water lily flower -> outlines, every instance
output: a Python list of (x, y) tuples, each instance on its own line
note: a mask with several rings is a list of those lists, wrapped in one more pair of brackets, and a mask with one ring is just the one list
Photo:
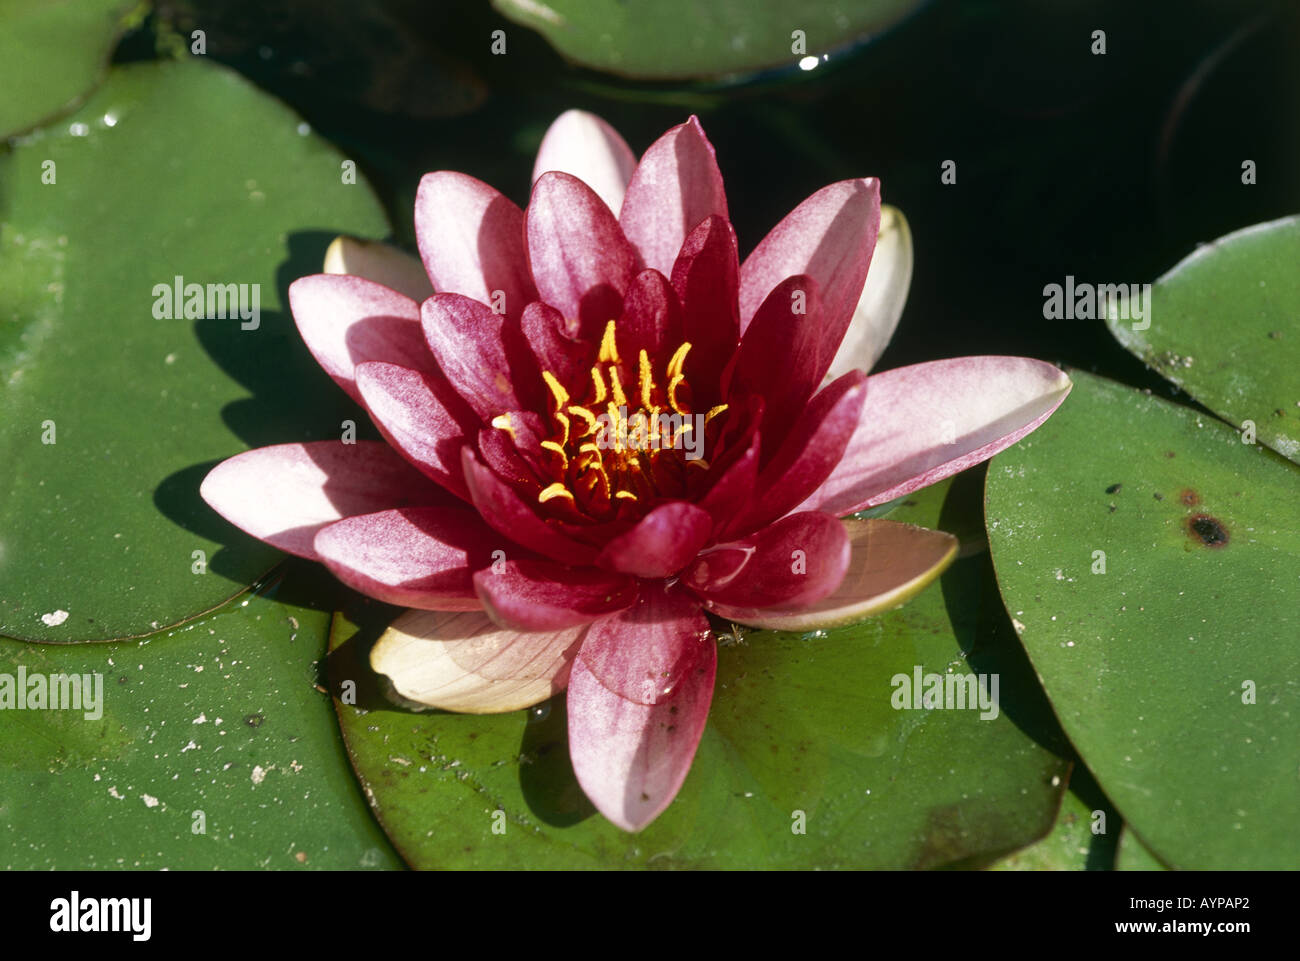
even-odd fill
[(998, 356), (952, 358), (866, 376), (898, 322), (911, 270), (911, 245), (901, 213), (881, 207), (878, 181), (858, 178), (825, 186), (796, 207), (741, 262), (714, 150), (695, 117), (665, 133), (638, 159), (608, 123), (573, 110), (557, 119), (541, 144), (526, 210), (470, 175), (441, 171), (423, 177), (414, 210), (421, 265), (386, 246), (341, 239), (329, 251), (326, 273), (299, 279), (289, 288), (292, 313), (309, 350), (335, 381), (367, 410), (386, 442), (287, 444), (248, 451), (215, 467), (201, 486), (207, 502), (243, 530), (283, 550), (325, 563), (342, 582), (374, 598), (407, 608), (375, 646), (370, 663), (406, 698), (457, 712), (502, 712), (532, 706), (566, 689), (571, 760), (580, 785), (600, 812), (626, 831), (641, 830), (671, 803), (691, 766), (713, 695), (718, 649), (705, 611), (745, 625), (801, 630), (846, 623), (896, 605), (931, 581), (956, 554), (952, 536), (885, 520), (840, 520), (982, 462), (1039, 426), (1062, 401), (1071, 383), (1056, 367), (1036, 360)]

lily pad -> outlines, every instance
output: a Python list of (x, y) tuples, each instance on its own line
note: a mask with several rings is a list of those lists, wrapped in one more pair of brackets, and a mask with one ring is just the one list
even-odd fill
[(0, 10), (0, 139), (30, 128), (56, 113), (71, 107), (102, 79), (114, 44), (129, 11), (137, 5), (136, 0), (8, 0)]
[(1285, 868), (1300, 864), (1300, 837), (1293, 829), (1300, 807), (1295, 779), (1300, 763), (1300, 648), (1287, 640), (1300, 636), (1300, 534), (1292, 522), (1300, 486), (1300, 469), (1265, 449), (1243, 444), (1237, 432), (1213, 418), (1085, 373), (1071, 371), (1076, 387), (1071, 399), (1036, 433), (991, 461), (986, 483), (986, 515), (992, 554), (1004, 600), (1067, 735), (1111, 801), (1160, 859), (1174, 867), (1204, 869)]
[[(220, 520), (198, 497), (200, 479), (217, 461), (254, 445), (338, 436), (343, 419), (367, 422), (310, 358), (285, 307), (287, 285), (298, 276), (318, 272), (328, 241), (343, 230), (373, 237), (387, 232), (383, 213), (368, 185), (342, 182), (342, 159), (285, 108), (224, 69), (197, 62), (120, 67), (70, 121), (26, 136), (0, 163), (0, 375), (6, 395), (0, 449), (9, 482), (0, 509), (0, 635), (52, 642), (139, 636), (217, 607), (267, 570), (280, 555)], [(175, 302), (176, 278), (203, 287), (202, 303), (186, 293)], [(208, 285), (222, 285), (222, 298), (208, 297)], [(234, 311), (238, 293), (249, 319)]]
[[(143, 640), (80, 646), (31, 645), (0, 639), (0, 677), (18, 683), (20, 670), (28, 696), (21, 711), (10, 703), (0, 725), (0, 869), (388, 868), (401, 866), (366, 807), (345, 758), (327, 697), (318, 686), (316, 664), (324, 652), (330, 616), (313, 606), (304, 606), (303, 590), (337, 589), (315, 571), (288, 581), (275, 581), (202, 619)], [(33, 710), (34, 678), (55, 674), (100, 676), (99, 710)], [(294, 593), (298, 603), (277, 603), (275, 595)]]
[[(423, 868), (572, 867), (779, 868), (919, 868), (986, 863), (1045, 834), (1052, 824), (1069, 769), (1051, 736), (1039, 733), (1051, 716), (995, 595), (987, 556), (960, 561), (905, 607), (849, 628), (802, 635), (757, 630), (723, 640), (710, 719), (683, 790), (663, 815), (638, 835), (626, 835), (595, 813), (569, 767), (564, 696), (525, 711), (493, 716), (406, 712), (386, 699), (367, 666), (370, 647), (396, 610), (372, 603), (335, 618), (329, 674), (352, 762), (390, 838), (411, 866)], [(999, 714), (983, 721), (977, 709), (894, 709), (894, 677), (917, 672), (1000, 674)], [(358, 685), (355, 705), (336, 699), (348, 680)]]
[(1238, 230), (1200, 248), (1159, 279), (1152, 288), (1150, 318), (1139, 321), (1121, 319), (1114, 309), (1108, 321), (1111, 331), (1128, 350), (1233, 425), (1253, 433), (1259, 441), (1300, 464), (1300, 218), (1295, 216)]
[(1127, 871), (1163, 871), (1168, 870), (1142, 843), (1127, 826), (1121, 833), (1116, 860), (1116, 869)]
[(526, 0), (493, 0), (493, 6), (506, 17), (539, 32), (564, 56), (584, 66), (632, 78), (660, 80), (728, 76), (780, 65), (793, 65), (807, 56), (814, 59), (880, 33), (919, 5), (922, 0), (809, 0), (795, 7), (781, 0), (719, 0), (706, 4), (684, 0), (549, 0), (544, 4)]
[(1005, 858), (993, 865), (993, 870), (1010, 871), (1076, 870), (1108, 870), (1113, 868), (1120, 825), (1117, 819), (1112, 825), (1106, 825), (1111, 833), (1094, 833), (1094, 824), (1100, 826), (1106, 823), (1096, 819), (1095, 809), (1071, 789), (1065, 795), (1054, 826), (1046, 837), (1034, 844)]

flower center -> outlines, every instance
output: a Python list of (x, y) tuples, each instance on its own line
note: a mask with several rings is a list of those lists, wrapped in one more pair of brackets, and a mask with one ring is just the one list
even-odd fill
[[(541, 374), (551, 394), (550, 435), (540, 446), (548, 453), (555, 481), (539, 491), (539, 503), (562, 499), (592, 518), (610, 513), (624, 503), (644, 507), (654, 500), (681, 496), (686, 492), (690, 470), (708, 470), (703, 454), (707, 425), (728, 408), (721, 404), (700, 415), (693, 412), (683, 366), (692, 344), (682, 343), (658, 372), (644, 348), (638, 352), (635, 369), (619, 355), (615, 320), (607, 322), (595, 366), (590, 369), (590, 385), (579, 403), (549, 370)], [(507, 415), (494, 419), (493, 425), (508, 429)]]

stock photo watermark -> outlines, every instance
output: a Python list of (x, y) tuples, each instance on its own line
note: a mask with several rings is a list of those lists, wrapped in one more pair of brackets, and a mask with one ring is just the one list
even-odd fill
[(61, 710), (82, 711), (84, 719), (93, 721), (101, 719), (103, 711), (103, 675), (98, 673), (90, 674), (28, 674), (25, 666), (19, 666), (16, 674), (0, 673), (0, 710)]
[(894, 690), (891, 696), (891, 706), (896, 710), (980, 710), (980, 720), (991, 720), (999, 717), (999, 674), (924, 673), (921, 665), (916, 665), (911, 675), (900, 673), (891, 678), (890, 685)]
[(68, 898), (56, 898), (51, 903), (50, 931), (58, 933), (130, 933), (134, 942), (148, 941), (151, 936), (152, 903), (150, 898), (82, 898), (77, 890), (73, 890)]
[(1055, 320), (1132, 320), (1132, 330), (1147, 330), (1151, 322), (1151, 284), (1094, 284), (1085, 282), (1077, 283), (1073, 275), (1067, 275), (1064, 284), (1050, 283), (1043, 287), (1044, 304), (1043, 311), (1044, 319)]
[(186, 283), (182, 275), (176, 275), (171, 284), (159, 283), (152, 288), (154, 318), (162, 320), (183, 319), (239, 319), (242, 330), (257, 330), (260, 325), (260, 284), (235, 283), (215, 284)]

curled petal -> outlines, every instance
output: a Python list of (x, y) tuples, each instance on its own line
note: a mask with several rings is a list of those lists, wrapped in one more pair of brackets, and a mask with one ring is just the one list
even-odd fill
[(620, 221), (626, 236), (639, 253), (642, 265), (669, 275), (687, 235), (706, 218), (713, 216), (728, 219), (725, 191), (713, 148), (695, 116), (686, 122), (670, 129), (646, 151), (631, 178), (621, 210)]
[(848, 566), (850, 555), (849, 537), (845, 526), (832, 515), (812, 511), (792, 514), (746, 538), (720, 545), (702, 554), (682, 575), (682, 582), (702, 598), (706, 607), (719, 615), (743, 622), (767, 608), (785, 611), (811, 604), (833, 593), (840, 586)]
[(473, 511), (462, 508), (411, 508), (390, 510), (350, 517), (324, 527), (313, 540), (317, 554), (342, 582), (369, 596), (395, 605), (432, 610), (478, 610), (481, 606), (472, 584), (473, 572), (491, 563), (493, 549), (501, 548), (504, 540), (487, 526)]
[(901, 211), (889, 205), (881, 207), (880, 229), (864, 288), (854, 311), (849, 327), (829, 368), (829, 376), (837, 377), (851, 369), (870, 370), (888, 345), (904, 309), (911, 281), (913, 266), (913, 249), (910, 228)]
[(429, 353), (419, 326), (420, 309), (417, 303), (401, 293), (361, 277), (320, 274), (297, 279), (289, 287), (290, 307), (301, 336), (318, 363), (354, 399), (361, 400), (355, 381), (355, 366), (368, 361), (380, 361), (418, 367), (428, 362)]
[(474, 574), (474, 586), (489, 615), (498, 624), (520, 630), (547, 631), (584, 624), (630, 606), (636, 600), (636, 584), (630, 577), (590, 568), (569, 568), (543, 561), (509, 559), (492, 564)]
[(542, 140), (531, 179), (534, 184), (547, 171), (559, 171), (569, 174), (585, 182), (616, 215), (621, 209), (628, 183), (636, 166), (636, 157), (624, 140), (612, 126), (595, 114), (575, 109), (564, 112), (553, 121)]
[(455, 499), (409, 465), (386, 444), (368, 440), (346, 445), (339, 440), (279, 445), (251, 450), (224, 461), (208, 473), (200, 488), (201, 497), (218, 513), (248, 533), (284, 551), (315, 560), (320, 560), (312, 544), (320, 528), (349, 516), (403, 506), (450, 505)]
[(817, 280), (824, 306), (828, 341), (838, 348), (864, 287), (880, 221), (880, 193), (878, 180), (871, 178), (838, 182), (821, 189), (800, 204), (763, 239), (742, 265), (740, 275), (740, 323), (743, 332), (770, 291), (787, 277), (804, 273)]
[(581, 658), (574, 664), (567, 697), (570, 753), (575, 774), (586, 795), (604, 816), (625, 831), (639, 831), (656, 818), (676, 796), (690, 768), (707, 719), (716, 673), (716, 646), (709, 639), (693, 666), (668, 699), (649, 705), (622, 697), (603, 684)]
[(851, 553), (848, 568), (840, 587), (831, 594), (811, 604), (787, 610), (763, 609), (738, 620), (752, 627), (789, 631), (810, 631), (847, 625), (901, 605), (934, 581), (956, 559), (958, 540), (949, 534), (882, 519), (850, 519), (843, 520), (850, 539)]
[(403, 697), (428, 706), (456, 712), (480, 714), (502, 713), (532, 706), (565, 689), (576, 653), (587, 628), (574, 627), (548, 632), (522, 632), (498, 627), (482, 612), (409, 611), (398, 617), (374, 645), (369, 659), (372, 669), (390, 678), (396, 691)]
[(461, 294), (503, 310), (505, 316), (517, 319), (526, 304), (537, 299), (527, 267), (522, 231), (523, 215), (517, 205), (485, 183), (461, 173), (442, 171), (424, 175), (418, 187), (415, 210), (415, 226), (420, 255), (437, 292)]
[(597, 564), (607, 569), (646, 578), (664, 578), (677, 573), (689, 562), (711, 537), (713, 526), (712, 517), (707, 511), (691, 503), (677, 501), (660, 504), (638, 521), (634, 527), (609, 541), (597, 558)]
[(322, 269), (325, 274), (353, 275), (384, 285), (418, 302), (432, 295), (434, 291), (420, 259), (391, 244), (343, 235), (335, 238), (327, 248)]
[(892, 500), (986, 460), (1033, 431), (1060, 405), (1073, 385), (1066, 374), (1049, 363), (1026, 358), (1003, 356), (974, 356), (924, 363), (871, 375), (860, 418), (842, 459), (824, 483), (800, 505), (801, 509), (817, 509), (843, 515)]

